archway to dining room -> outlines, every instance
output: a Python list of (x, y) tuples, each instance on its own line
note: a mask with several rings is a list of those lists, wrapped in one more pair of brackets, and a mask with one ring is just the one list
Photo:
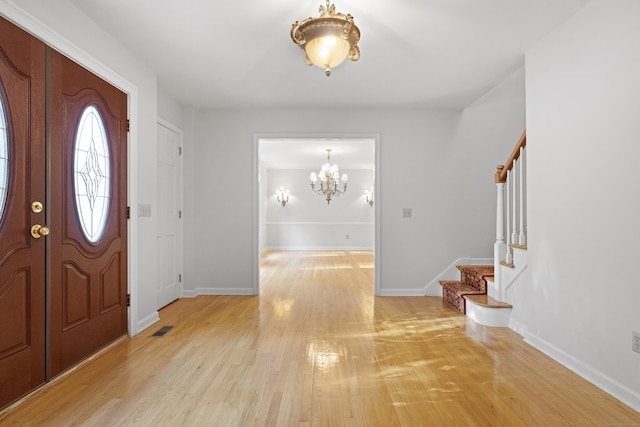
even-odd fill
[[(329, 270), (343, 281), (362, 282), (369, 287), (371, 296), (379, 293), (379, 220), (379, 135), (254, 135), (254, 294), (261, 294), (261, 284), (274, 270), (295, 269), (297, 279), (308, 280), (321, 271)], [(327, 163), (338, 168), (331, 171), (336, 180), (330, 192), (320, 176), (323, 165)], [(316, 182), (311, 186), (312, 172), (316, 175)], [(347, 274), (356, 274), (348, 279)]]

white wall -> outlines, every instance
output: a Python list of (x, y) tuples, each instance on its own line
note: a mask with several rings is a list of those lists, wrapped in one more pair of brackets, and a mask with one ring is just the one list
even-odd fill
[(640, 411), (640, 355), (631, 351), (632, 330), (640, 332), (640, 287), (635, 269), (640, 258), (640, 229), (637, 222), (640, 217), (640, 182), (638, 125), (640, 117), (640, 4), (637, 0), (594, 0), (526, 54), (526, 68), (529, 206), (529, 260), (530, 288), (525, 290), (528, 304), (518, 314), (522, 332), (528, 341)]
[(184, 129), (184, 110), (183, 106), (170, 97), (162, 88), (158, 88), (157, 97), (158, 100), (157, 111), (158, 116), (163, 119), (182, 130)]
[[(318, 171), (323, 160), (319, 157), (317, 169), (267, 169), (266, 194), (266, 248), (271, 249), (298, 250), (346, 249), (374, 249), (374, 210), (366, 201), (364, 192), (374, 186), (373, 169), (347, 169), (339, 166), (341, 174), (346, 172), (349, 178), (347, 192), (332, 199), (329, 205), (324, 198), (310, 189), (309, 173)], [(282, 186), (290, 190), (289, 203), (284, 206), (277, 202), (275, 191)]]
[[(482, 137), (474, 140), (472, 126), (483, 126), (499, 109), (487, 114), (481, 105), (470, 112), (397, 109), (393, 110), (227, 110), (199, 111), (195, 123), (195, 177), (185, 186), (192, 186), (200, 197), (195, 229), (206, 229), (207, 233), (197, 233), (192, 243), (195, 249), (196, 287), (203, 293), (253, 293), (252, 275), (253, 255), (253, 148), (255, 134), (380, 134), (380, 176), (378, 204), (380, 209), (380, 249), (376, 256), (380, 257), (380, 294), (385, 295), (423, 295), (425, 286), (454, 260), (461, 257), (491, 258), (495, 239), (495, 186), (492, 179), (496, 164), (505, 160), (522, 130), (522, 123), (503, 141), (495, 141), (505, 126), (481, 133)], [(402, 208), (412, 208), (413, 218), (402, 218)]]
[[(0, 13), (55, 48), (129, 93), (131, 126), (130, 139), (130, 159), (133, 163), (130, 173), (130, 180), (133, 184), (129, 196), (133, 214), (137, 203), (148, 203), (155, 207), (156, 197), (156, 150), (157, 92), (155, 75), (139, 63), (135, 57), (127, 52), (126, 47), (120, 44), (96, 25), (67, 0), (21, 0), (15, 3), (9, 0), (0, 0)], [(130, 329), (134, 334), (158, 320), (155, 303), (156, 281), (155, 217), (149, 218), (132, 218), (129, 225), (133, 235), (130, 270), (134, 273), (129, 285), (133, 287), (131, 316), (135, 320)]]

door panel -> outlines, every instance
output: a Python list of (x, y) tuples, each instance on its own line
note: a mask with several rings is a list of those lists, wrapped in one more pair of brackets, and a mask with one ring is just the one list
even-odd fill
[[(51, 233), (48, 240), (50, 265), (50, 346), (49, 374), (53, 377), (127, 332), (127, 277), (126, 184), (127, 162), (126, 131), (127, 98), (125, 94), (59, 53), (50, 50), (48, 55), (50, 74), (48, 90), (50, 102), (48, 111), (50, 127), (49, 178), (51, 199), (49, 213)], [(94, 106), (103, 123), (107, 141), (109, 161), (105, 160), (98, 150), (83, 151), (78, 162), (78, 170), (74, 169), (76, 140), (79, 133), (80, 120), (87, 107)], [(77, 206), (81, 205), (85, 210), (92, 207), (98, 193), (106, 184), (108, 201), (106, 227), (95, 243), (83, 231)], [(76, 179), (81, 180), (87, 191), (76, 201)]]
[(180, 219), (178, 213), (181, 208), (181, 199), (179, 193), (179, 189), (181, 185), (181, 158), (179, 154), (179, 149), (181, 142), (181, 135), (162, 125), (157, 124), (157, 181), (158, 185), (157, 202), (157, 247), (158, 251), (157, 302), (157, 309), (161, 308), (174, 301), (180, 297), (181, 289), (179, 277), (182, 267), (181, 261), (182, 257)]
[(35, 213), (29, 208), (34, 200), (45, 202), (44, 171), (44, 90), (45, 76), (44, 71), (45, 45), (0, 17), (0, 95), (2, 99), (6, 121), (8, 172), (6, 199), (0, 222), (0, 385), (0, 408), (41, 384), (45, 381), (45, 238), (33, 239), (30, 234), (31, 224), (44, 224), (44, 212)]

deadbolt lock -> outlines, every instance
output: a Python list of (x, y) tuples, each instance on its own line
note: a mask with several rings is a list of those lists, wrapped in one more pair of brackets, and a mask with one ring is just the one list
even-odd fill
[(37, 213), (39, 213), (43, 211), (43, 205), (42, 203), (38, 201), (34, 201), (31, 205), (32, 212)]

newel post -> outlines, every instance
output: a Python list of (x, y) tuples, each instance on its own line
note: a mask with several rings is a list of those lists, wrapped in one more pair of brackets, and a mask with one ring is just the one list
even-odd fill
[(495, 176), (495, 180), (497, 193), (496, 216), (496, 241), (494, 245), (494, 282), (489, 284), (487, 291), (490, 296), (499, 300), (501, 286), (500, 261), (505, 258), (507, 246), (505, 242), (505, 203), (504, 198), (505, 180), (502, 175), (505, 165), (498, 165)]
[(497, 190), (496, 222), (496, 243), (505, 243), (504, 220), (504, 213), (505, 209), (504, 202), (504, 182), (501, 175), (505, 165), (498, 165), (495, 177), (495, 179)]

